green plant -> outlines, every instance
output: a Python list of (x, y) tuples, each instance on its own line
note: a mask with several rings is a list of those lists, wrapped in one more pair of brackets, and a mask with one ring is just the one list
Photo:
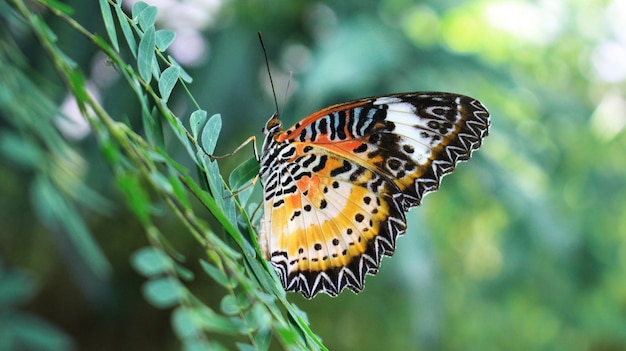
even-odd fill
[[(172, 327), (186, 350), (225, 349), (223, 343), (215, 340), (214, 335), (225, 335), (242, 350), (267, 350), (273, 338), (286, 349), (326, 349), (307, 325), (306, 316), (285, 298), (285, 294), (274, 272), (260, 256), (255, 241), (255, 229), (245, 209), (255, 208), (257, 204), (249, 203), (251, 190), (244, 190), (233, 196), (232, 189), (244, 188), (258, 169), (258, 164), (253, 158), (231, 172), (228, 186), (221, 176), (218, 164), (211, 158), (221, 127), (220, 115), (209, 116), (186, 90), (191, 77), (166, 51), (176, 35), (171, 31), (154, 29), (157, 9), (142, 2), (134, 3), (130, 17), (121, 9), (121, 1), (100, 0), (101, 11), (109, 41), (87, 29), (71, 17), (72, 9), (54, 0), (37, 0), (36, 4), (66, 23), (74, 31), (87, 38), (93, 47), (104, 54), (134, 92), (141, 111), (141, 135), (121, 118), (115, 118), (89, 93), (83, 71), (56, 44), (57, 37), (41, 14), (31, 10), (24, 0), (11, 0), (10, 5), (0, 2), (0, 8), (7, 10), (4, 16), (32, 32), (52, 63), (57, 74), (74, 97), (82, 114), (87, 120), (97, 140), (102, 155), (112, 170), (118, 187), (125, 197), (126, 203), (143, 227), (150, 245), (139, 250), (132, 256), (133, 267), (147, 278), (143, 290), (145, 298), (157, 308), (171, 308)], [(110, 206), (71, 173), (71, 161), (82, 162), (70, 146), (53, 127), (55, 106), (18, 68), (28, 65), (15, 47), (6, 47), (2, 52), (8, 65), (2, 71), (4, 104), (14, 109), (4, 117), (14, 128), (2, 138), (2, 149), (35, 174), (33, 190), (40, 216), (61, 227), (64, 234), (71, 235), (83, 260), (97, 275), (108, 275), (109, 266), (81, 217), (79, 208), (82, 204), (94, 209)], [(178, 251), (153, 219), (162, 205), (169, 211), (203, 250), (203, 257), (190, 257)], [(196, 277), (184, 264), (190, 260), (198, 260), (206, 275), (225, 289), (218, 312), (187, 288), (188, 282), (206, 277)], [(197, 109), (188, 118), (176, 116), (167, 103), (174, 88), (184, 89)], [(196, 168), (196, 177), (166, 152), (171, 142), (178, 142), (184, 147)], [(223, 237), (216, 234), (198, 212), (196, 203), (212, 214), (228, 234)], [(39, 93), (45, 105), (15, 104), (16, 99), (31, 97)], [(176, 139), (166, 142), (166, 135), (174, 135)]]

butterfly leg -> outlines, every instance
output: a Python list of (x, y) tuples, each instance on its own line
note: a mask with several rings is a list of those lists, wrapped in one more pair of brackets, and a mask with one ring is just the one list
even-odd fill
[(221, 159), (232, 156), (233, 155), (242, 149), (247, 145), (252, 142), (255, 159), (260, 162), (260, 158), (258, 154), (256, 141), (256, 137), (254, 136), (250, 136), (250, 137), (245, 140), (245, 141), (232, 151), (226, 154), (217, 156), (215, 155), (207, 154), (210, 158), (214, 160), (217, 159)]

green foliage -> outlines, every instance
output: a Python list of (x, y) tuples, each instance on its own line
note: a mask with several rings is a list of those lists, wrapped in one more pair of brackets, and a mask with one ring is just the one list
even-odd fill
[(32, 277), (23, 272), (6, 268), (0, 260), (0, 326), (0, 349), (8, 351), (13, 350), (42, 350), (51, 351), (72, 349), (72, 340), (56, 327), (38, 317), (20, 310), (18, 308), (32, 298), (35, 293), (35, 283)]
[[(56, 35), (39, 16), (29, 11), (23, 2), (15, 0), (13, 4), (18, 14), (28, 25), (40, 42), (46, 48), (57, 72), (75, 97), (80, 108), (89, 120), (129, 208), (143, 226), (151, 245), (136, 252), (132, 257), (133, 267), (148, 279), (142, 289), (145, 299), (157, 308), (175, 308), (172, 317), (173, 326), (185, 349), (209, 348), (221, 349), (220, 343), (211, 337), (213, 333), (245, 337), (235, 339), (238, 349), (268, 349), (272, 337), (286, 348), (307, 349), (325, 349), (300, 316), (301, 312), (286, 300), (277, 279), (247, 238), (255, 237), (253, 228), (246, 215), (221, 178), (217, 163), (210, 156), (215, 148), (222, 123), (219, 114), (207, 119), (206, 111), (198, 109), (190, 116), (191, 134), (166, 104), (175, 86), (184, 84), (181, 67), (161, 55), (175, 37), (171, 31), (155, 31), (156, 8), (141, 2), (134, 3), (131, 19), (125, 16), (120, 3), (101, 1), (100, 5), (110, 45), (45, 1), (40, 2), (109, 57), (134, 91), (141, 107), (143, 127), (147, 138), (143, 139), (126, 124), (114, 120), (104, 108), (88, 94), (80, 69), (55, 45)], [(157, 207), (165, 205), (205, 252), (205, 259), (198, 259), (207, 276), (226, 289), (220, 304), (220, 313), (214, 311), (185, 285), (197, 277), (182, 264), (187, 258), (168, 243), (168, 239), (153, 222)], [(96, 267), (102, 267), (101, 255), (81, 219), (68, 201), (67, 196), (55, 188), (55, 184), (39, 176), (33, 185), (34, 203), (45, 221), (52, 222), (62, 218), (68, 234), (81, 244), (79, 251)], [(168, 125), (188, 151), (202, 178), (206, 176), (208, 188), (198, 185), (185, 168), (168, 156), (164, 148), (162, 127)], [(3, 149), (23, 164), (32, 165), (41, 162), (40, 148), (12, 135), (3, 140)], [(212, 213), (233, 240), (235, 245), (215, 234), (204, 221), (198, 217), (189, 200), (191, 196), (199, 200), (203, 207)], [(135, 37), (139, 38), (136, 70), (120, 54), (116, 24), (121, 28), (129, 51), (135, 51)], [(233, 184), (244, 184), (251, 178), (250, 165), (247, 172), (235, 172), (231, 177)], [(156, 79), (160, 97), (149, 83)], [(244, 219), (243, 226), (237, 225), (240, 217)], [(274, 296), (268, 295), (268, 286)]]

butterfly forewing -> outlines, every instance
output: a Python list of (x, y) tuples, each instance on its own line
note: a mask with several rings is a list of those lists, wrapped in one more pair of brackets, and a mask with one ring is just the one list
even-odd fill
[[(477, 149), (488, 132), (489, 116), (485, 108), (476, 100), (460, 95), (445, 93), (408, 93), (362, 99), (335, 105), (312, 114), (286, 131), (274, 128), (268, 133), (261, 159), (261, 175), (267, 177), (264, 190), (265, 211), (260, 240), (264, 254), (277, 270), (286, 291), (300, 291), (307, 298), (321, 292), (334, 296), (346, 287), (356, 292), (362, 291), (365, 274), (376, 274), (382, 256), (394, 254), (396, 238), (406, 231), (405, 211), (419, 204), (425, 194), (438, 188), (442, 177), (454, 170), (457, 162), (469, 159), (473, 150)], [(271, 127), (277, 127), (274, 120)]]

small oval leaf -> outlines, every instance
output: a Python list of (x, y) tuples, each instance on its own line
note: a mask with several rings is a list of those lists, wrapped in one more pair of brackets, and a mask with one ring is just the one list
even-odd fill
[(132, 30), (124, 12), (118, 5), (115, 8), (117, 18), (130, 51), (135, 59), (137, 56), (137, 46), (135, 38)]
[(223, 312), (227, 315), (235, 315), (239, 313), (241, 309), (240, 308), (238, 304), (236, 299), (231, 295), (227, 295), (222, 298), (222, 299), (220, 303), (220, 307), (222, 311)]
[(133, 19), (136, 19), (143, 10), (149, 6), (148, 4), (142, 1), (137, 1), (139, 2), (134, 3), (132, 7), (132, 15)]
[(176, 304), (185, 294), (185, 290), (180, 282), (170, 277), (163, 277), (146, 282), (143, 286), (143, 293), (146, 300), (158, 308), (167, 308)]
[(202, 145), (206, 153), (210, 155), (214, 152), (222, 125), (221, 115), (215, 114), (208, 120), (203, 129), (201, 137)]
[(227, 287), (232, 285), (227, 277), (227, 276), (214, 266), (204, 260), (200, 259), (200, 263), (202, 267), (208, 275), (218, 283), (221, 285)]
[(137, 63), (139, 72), (141, 77), (146, 83), (150, 82), (152, 75), (152, 67), (156, 60), (154, 51), (155, 49), (155, 31), (153, 27), (149, 27), (145, 32), (139, 43)]
[(99, 0), (102, 15), (107, 33), (115, 50), (119, 52), (119, 47), (116, 30), (111, 9), (107, 1), (105, 0)]
[(139, 13), (138, 20), (140, 26), (144, 31), (144, 32), (151, 28), (153, 28), (156, 20), (157, 12), (157, 8), (154, 6), (148, 6)]
[(180, 69), (175, 66), (171, 66), (164, 71), (161, 75), (158, 85), (161, 96), (164, 102), (168, 101), (170, 94), (178, 80)]
[(171, 45), (175, 38), (175, 32), (170, 30), (163, 29), (161, 30), (156, 31), (156, 44), (157, 48), (161, 51), (164, 51)]
[(131, 257), (131, 262), (134, 268), (141, 274), (147, 277), (151, 277), (168, 271), (172, 266), (172, 261), (170, 257), (165, 254), (162, 250), (154, 247), (145, 247), (136, 251)]
[(197, 139), (198, 133), (201, 128), (206, 122), (207, 116), (207, 112), (203, 110), (196, 110), (191, 114), (190, 119), (190, 125), (194, 139)]

